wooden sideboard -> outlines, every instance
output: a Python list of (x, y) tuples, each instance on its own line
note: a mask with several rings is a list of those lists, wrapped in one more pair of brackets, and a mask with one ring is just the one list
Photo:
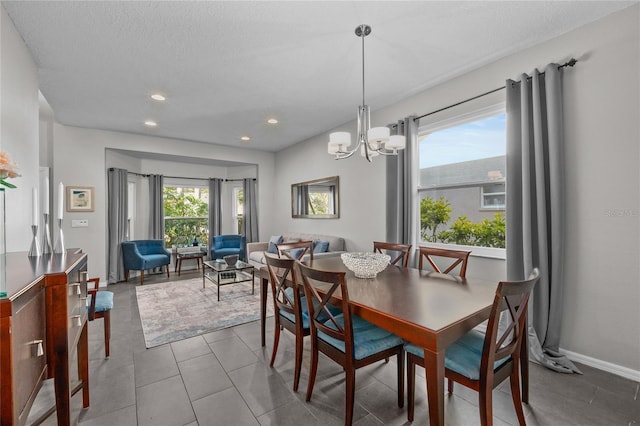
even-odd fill
[[(70, 425), (70, 397), (82, 390), (84, 408), (89, 406), (87, 319), (86, 299), (87, 295), (87, 255), (76, 249), (72, 249), (63, 254), (49, 254), (38, 257), (28, 257), (26, 252), (7, 253), (7, 297), (0, 299), (0, 425), (24, 425), (34, 400), (45, 379), (53, 378), (55, 391), (55, 405), (49, 412), (56, 411), (58, 425)], [(77, 351), (77, 383), (71, 383), (70, 374), (73, 349)]]

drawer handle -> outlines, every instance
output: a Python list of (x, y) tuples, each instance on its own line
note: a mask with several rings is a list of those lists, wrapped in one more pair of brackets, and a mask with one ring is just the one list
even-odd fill
[(76, 295), (80, 295), (81, 293), (81, 289), (80, 287), (81, 283), (72, 283), (70, 284), (69, 285), (69, 295), (73, 295), (74, 294), (72, 288), (75, 287), (76, 289), (75, 293)]
[(75, 315), (70, 318), (73, 320), (73, 325), (78, 326), (78, 327), (82, 325), (81, 316), (82, 315)]
[(35, 340), (28, 343), (28, 344), (33, 345), (33, 356), (35, 357), (39, 357), (44, 355), (43, 344), (43, 340), (39, 339), (41, 340)]
[(84, 282), (88, 281), (87, 280), (88, 272), (86, 271), (81, 271), (80, 274), (80, 280)]

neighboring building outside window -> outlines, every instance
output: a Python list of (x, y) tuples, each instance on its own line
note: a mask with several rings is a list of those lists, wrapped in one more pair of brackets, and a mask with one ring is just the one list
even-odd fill
[[(490, 112), (484, 111), (474, 115), (466, 115), (464, 119), (452, 120), (442, 124), (420, 127), (418, 139), (419, 164), (418, 183), (420, 230), (419, 242), (423, 243), (496, 248), (503, 249), (505, 245), (506, 218), (506, 115), (503, 108), (493, 108)], [(479, 249), (473, 248), (474, 253), (478, 253)]]
[(232, 194), (233, 199), (232, 201), (233, 211), (234, 229), (236, 229), (238, 234), (242, 234), (243, 232), (244, 201), (244, 196), (243, 187), (237, 186), (233, 187)]
[(182, 186), (171, 186), (165, 185), (163, 189), (164, 203), (164, 215), (165, 227), (164, 238), (167, 247), (191, 246), (195, 239), (201, 244), (206, 244), (208, 240), (208, 215), (209, 193), (208, 188), (195, 186), (190, 187)]

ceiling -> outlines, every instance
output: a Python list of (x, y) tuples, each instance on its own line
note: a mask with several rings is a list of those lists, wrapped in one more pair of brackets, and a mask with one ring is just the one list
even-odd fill
[[(456, 76), (566, 32), (635, 3), (610, 1), (465, 1), (379, 1), (375, 2), (355, 1), (155, 1), (84, 1), (1, 1), (30, 50), (37, 66), (40, 90), (52, 108), (57, 121), (66, 125), (152, 135), (275, 152), (355, 119), (357, 106), (362, 102), (361, 39), (353, 33), (358, 24), (371, 24), (372, 34), (365, 39), (366, 101), (374, 111)], [(149, 98), (153, 92), (162, 92), (168, 99), (160, 103)], [(159, 123), (154, 129), (143, 125), (147, 118)], [(274, 116), (280, 123), (270, 126), (265, 121)], [(244, 135), (252, 137), (248, 143), (239, 139)]]

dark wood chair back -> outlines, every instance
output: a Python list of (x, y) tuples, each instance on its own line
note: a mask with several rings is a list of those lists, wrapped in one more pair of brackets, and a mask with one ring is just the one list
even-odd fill
[(301, 260), (304, 255), (309, 254), (309, 260), (312, 261), (313, 259), (313, 241), (301, 241), (297, 242), (289, 242), (278, 244), (276, 246), (278, 253), (279, 257), (285, 256), (291, 259), (297, 260)]
[[(312, 329), (321, 331), (328, 335), (345, 343), (345, 357), (352, 357), (353, 345), (353, 331), (351, 323), (351, 315), (349, 307), (349, 297), (344, 272), (316, 270), (298, 262), (300, 270), (309, 312), (309, 317), (312, 322)], [(344, 318), (343, 325), (336, 321), (336, 315), (342, 314)], [(324, 325), (329, 320), (335, 328)], [(324, 296), (317, 290), (322, 286)], [(336, 303), (337, 298), (342, 300)], [(340, 308), (338, 313), (335, 308)], [(340, 352), (336, 350), (336, 355)]]
[[(459, 265), (460, 265), (458, 276), (465, 278), (466, 274), (468, 259), (471, 251), (458, 250), (438, 248), (435, 247), (419, 246), (419, 269), (423, 270), (423, 260), (426, 258), (428, 262), (434, 270), (435, 272), (449, 274)], [(436, 258), (443, 258), (454, 259), (453, 263), (450, 263), (448, 267), (442, 267), (437, 265)], [(443, 263), (441, 259), (439, 263)]]
[[(293, 314), (297, 322), (301, 323), (300, 297), (295, 270), (294, 271), (295, 260), (290, 258), (279, 258), (267, 253), (266, 252), (265, 257), (269, 274), (273, 298), (276, 311), (275, 314), (279, 316), (279, 311), (284, 311)], [(292, 288), (293, 292), (286, 293), (287, 288)]]
[(373, 241), (373, 251), (379, 253), (387, 254), (391, 256), (390, 264), (398, 265), (407, 268), (410, 256), (411, 250), (412, 245)]

